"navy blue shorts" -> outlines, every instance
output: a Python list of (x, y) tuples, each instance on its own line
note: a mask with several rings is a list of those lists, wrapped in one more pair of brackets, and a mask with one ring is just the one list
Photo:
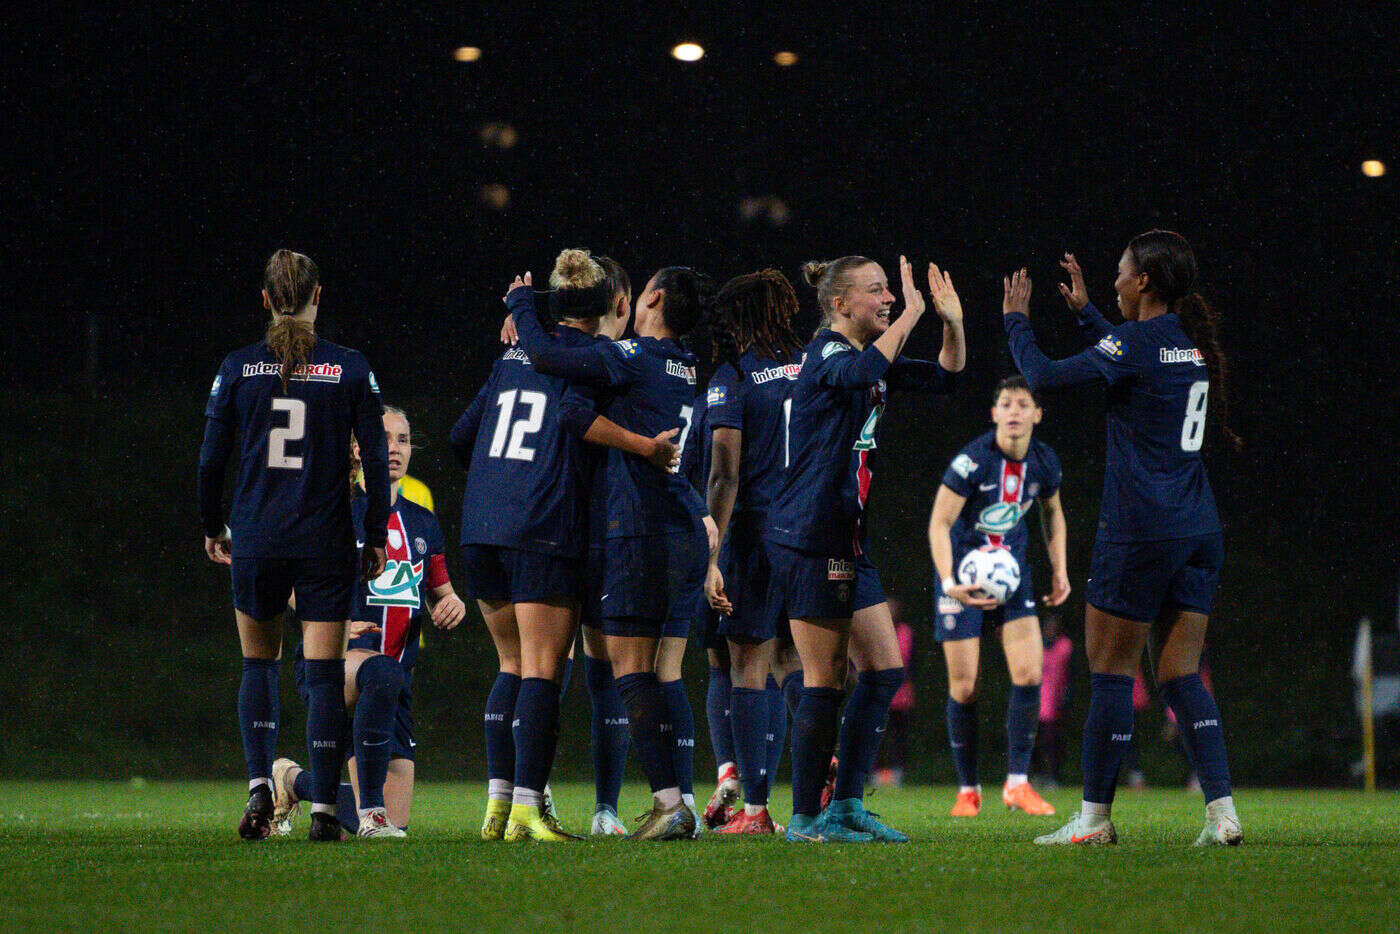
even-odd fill
[(719, 617), (718, 633), (726, 639), (741, 643), (759, 644), (774, 638), (786, 625), (788, 616), (781, 587), (775, 586), (763, 535), (763, 517), (752, 518), (736, 516), (720, 554), (720, 567), (724, 577), (726, 594), (734, 606), (734, 615)]
[(580, 610), (580, 621), (582, 625), (598, 629), (602, 627), (601, 597), (604, 592), (604, 582), (606, 549), (602, 546), (589, 545), (587, 554), (583, 579), (581, 583)]
[(350, 619), (358, 576), (356, 552), (348, 552), (344, 556), (332, 558), (243, 558), (234, 555), (231, 566), (232, 587), (235, 608), (260, 622), (272, 620), (285, 612), (292, 594), (296, 594), (297, 614), (300, 619), (318, 622), (343, 621)]
[(988, 610), (967, 606), (943, 593), (941, 581), (935, 580), (933, 585), (934, 627), (936, 641), (954, 641), (982, 636), (984, 626), (999, 626), (1005, 622), (1021, 618), (1037, 616), (1034, 589), (1028, 562), (1021, 560), (1022, 579), (1018, 588), (1002, 606)]
[(604, 563), (604, 591), (600, 598), (603, 633), (616, 636), (688, 637), (698, 601), (702, 598), (704, 577), (708, 561), (708, 543), (703, 526), (697, 521), (692, 528), (659, 534), (608, 539)]
[(886, 602), (877, 571), (866, 551), (854, 558), (836, 558), (792, 548), (767, 540), (766, 545), (773, 587), (780, 595), (790, 619), (849, 619), (854, 612)]
[(1095, 542), (1091, 560), (1091, 576), (1086, 586), (1085, 602), (1109, 614), (1134, 621), (1153, 622), (1164, 609), (1175, 608), (1209, 615), (1224, 559), (1223, 536), (1219, 532), (1186, 538), (1145, 542)]
[(692, 630), (698, 637), (705, 649), (718, 651), (725, 648), (725, 639), (719, 632), (720, 616), (709, 604), (702, 590), (700, 597), (697, 602)]
[[(414, 725), (411, 708), (411, 688), (406, 684), (399, 696), (390, 751), (390, 758), (413, 760), (416, 743), (413, 737)], [(305, 659), (298, 654), (293, 665), (297, 693), (305, 706), (309, 701), (309, 692), (307, 688)], [(346, 760), (354, 757), (353, 732), (353, 714), (347, 714), (344, 733), (340, 739)]]
[(466, 568), (466, 593), (474, 599), (489, 602), (511, 602), (516, 603), (557, 599), (578, 600), (581, 589), (581, 560), (492, 545), (470, 544), (462, 546), (462, 555)]

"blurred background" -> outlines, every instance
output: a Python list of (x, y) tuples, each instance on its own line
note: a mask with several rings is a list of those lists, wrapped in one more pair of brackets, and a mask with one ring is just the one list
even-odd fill
[[(462, 481), (445, 436), (499, 353), (500, 294), (516, 272), (546, 272), (559, 248), (578, 245), (620, 259), (639, 286), (662, 264), (692, 264), (720, 280), (771, 264), (796, 281), (800, 261), (862, 252), (893, 268), (900, 253), (949, 268), (967, 311), (971, 362), (953, 400), (894, 400), (881, 427), (872, 510), (874, 556), (915, 635), (910, 779), (951, 781), (942, 714), (946, 677), (931, 636), (926, 516), (946, 461), (987, 424), (992, 385), (1011, 368), (1000, 324), (1001, 275), (1024, 264), (1035, 279), (1031, 318), (1053, 356), (1081, 349), (1071, 316), (1054, 288), (1064, 250), (1078, 254), (1094, 301), (1111, 310), (1114, 264), (1130, 236), (1157, 225), (1179, 230), (1194, 244), (1232, 363), (1232, 419), (1248, 448), (1208, 458), (1225, 525), (1228, 557), (1210, 640), (1210, 662), (1241, 784), (1347, 784), (1361, 747), (1350, 672), (1357, 620), (1373, 618), (1379, 647), (1396, 635), (1397, 254), (1400, 93), (1394, 9), (1364, 4), (1185, 14), (1175, 2), (1045, 8), (806, 4), (801, 11), (691, 2), (682, 12), (651, 4), (442, 6), (351, 3), (314, 18), (253, 4), (214, 19), (198, 5), (7, 7), (5, 202), (8, 268), (3, 467), (0, 616), (12, 650), (1, 688), (0, 777), (240, 776), (242, 767), (234, 708), (239, 664), (227, 574), (202, 555), (193, 482), (207, 386), (225, 353), (261, 337), (260, 272), (270, 252), (285, 245), (313, 256), (324, 276), (319, 332), (365, 351), (390, 402), (408, 409), (418, 446), (410, 471), (431, 486), (449, 543), (457, 539)], [(481, 706), (495, 669), (491, 645), (474, 613), (457, 633), (429, 633), (414, 685), (421, 778), (481, 776)], [(1086, 686), (1081, 599), (1103, 470), (1101, 394), (1077, 390), (1046, 395), (1042, 436), (1063, 459), (1074, 593), (1062, 616), (1077, 653), (1067, 778), (1073, 779)], [(582, 778), (587, 772), (587, 694), (572, 686), (558, 774)], [(999, 736), (1006, 667), (988, 644), (981, 706), (989, 736)], [(1185, 767), (1154, 736), (1160, 712), (1144, 722), (1144, 767), (1164, 783), (1182, 780)], [(301, 753), (300, 709), (285, 674), (283, 749)], [(1381, 731), (1382, 780), (1400, 781), (1394, 718)], [(689, 655), (693, 701), (702, 709), (703, 652)], [(934, 353), (931, 327), (915, 336), (912, 353)], [(696, 774), (709, 774), (708, 740), (700, 740)], [(799, 286), (809, 330), (816, 298)]]

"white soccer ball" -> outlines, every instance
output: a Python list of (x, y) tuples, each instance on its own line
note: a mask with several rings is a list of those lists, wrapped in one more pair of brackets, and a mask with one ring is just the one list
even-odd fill
[(1020, 585), (1021, 572), (1018, 562), (1006, 548), (989, 545), (985, 545), (968, 553), (958, 567), (958, 578), (960, 583), (974, 586), (983, 595), (996, 601), (998, 605), (1004, 604)]

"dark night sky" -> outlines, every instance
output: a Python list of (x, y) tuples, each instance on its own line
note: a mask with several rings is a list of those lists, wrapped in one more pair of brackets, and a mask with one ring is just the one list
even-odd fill
[[(445, 410), (471, 394), (493, 355), (501, 289), (515, 271), (544, 270), (559, 247), (582, 245), (619, 257), (639, 281), (661, 264), (688, 262), (722, 278), (771, 263), (795, 278), (799, 261), (861, 251), (890, 264), (900, 252), (950, 267), (968, 310), (974, 394), (1008, 367), (998, 316), (1001, 274), (1026, 263), (1037, 281), (1032, 320), (1060, 355), (1077, 348), (1052, 284), (1060, 251), (1077, 251), (1099, 304), (1109, 304), (1112, 267), (1128, 237), (1150, 226), (1173, 226), (1194, 242), (1233, 357), (1235, 421), (1252, 447), (1219, 483), (1224, 501), (1271, 534), (1350, 544), (1308, 572), (1359, 574), (1376, 595), (1393, 580), (1395, 381), (1400, 79), (1391, 50), (1400, 33), (1380, 4), (1182, 14), (1175, 2), (1050, 10), (807, 6), (801, 11), (615, 4), (599, 9), (498, 4), (476, 14), (469, 3), (406, 16), (384, 4), (348, 4), (337, 14), (298, 18), (259, 4), (215, 20), (198, 5), (148, 4), (120, 14), (90, 6), (8, 10), (8, 240), (16, 282), (3, 378), (12, 385), (44, 375), (77, 381), (89, 334), (98, 337), (98, 388), (159, 378), (202, 387), (224, 353), (260, 334), (259, 271), (271, 249), (287, 244), (318, 259), (326, 286), (322, 332), (366, 350), (386, 386), (440, 387)], [(792, 216), (781, 228), (741, 218), (741, 198), (781, 197)], [(479, 129), (496, 120), (516, 127), (519, 144), (505, 152), (482, 145)], [(696, 38), (709, 52), (696, 66), (674, 62), (666, 52), (680, 38)], [(1085, 446), (1101, 446), (1096, 405), (1078, 399), (1059, 411), (1085, 407)], [(510, 207), (493, 211), (478, 196), (487, 183), (509, 187)], [(1385, 159), (1392, 173), (1374, 181), (1358, 171), (1363, 158)], [(463, 43), (484, 48), (480, 62), (461, 65), (449, 53)], [(770, 61), (784, 47), (802, 56), (790, 70)]]

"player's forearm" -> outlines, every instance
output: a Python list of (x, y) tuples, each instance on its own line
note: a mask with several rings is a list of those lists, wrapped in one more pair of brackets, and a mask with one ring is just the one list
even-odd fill
[(644, 458), (649, 458), (654, 453), (655, 441), (625, 429), (603, 416), (595, 416), (582, 436), (585, 441), (595, 445), (614, 448)]
[(891, 363), (899, 356), (913, 329), (922, 314), (906, 311), (875, 340), (872, 345)]
[(1055, 574), (1067, 574), (1067, 524), (1064, 517), (1063, 512), (1055, 512), (1051, 518), (1047, 542), (1048, 559)]
[[(717, 469), (712, 469), (707, 488), (707, 508), (718, 529), (718, 543), (722, 544), (731, 519), (739, 485), (738, 475)], [(718, 545), (711, 555), (712, 562), (717, 557)]]
[(390, 482), (386, 439), (382, 426), (382, 417), (375, 417), (373, 429), (366, 419), (356, 428), (356, 438), (360, 449), (362, 470), (367, 498), (364, 522), (364, 539), (367, 546), (378, 548), (384, 547), (387, 539), (387, 525), (390, 509)]
[(1033, 389), (1049, 388), (1079, 384), (1102, 379), (1102, 375), (1090, 360), (1088, 356), (1092, 349), (1063, 360), (1051, 361), (1038, 347), (1027, 317), (1020, 313), (1004, 314), (1004, 323), (1007, 333), (1010, 352), (1018, 369)]
[(218, 537), (223, 531), (225, 519), (222, 503), (223, 483), (228, 460), (232, 450), (233, 434), (231, 427), (218, 419), (210, 418), (206, 420), (206, 429), (200, 452), (197, 485), (201, 520), (206, 537)]
[(951, 524), (944, 523), (936, 519), (929, 526), (928, 536), (932, 560), (937, 576), (940, 581), (948, 579), (953, 576), (953, 559), (950, 534)]
[(964, 327), (961, 319), (953, 322), (944, 321), (943, 332), (943, 344), (938, 358), (940, 366), (949, 373), (958, 373), (964, 369), (966, 361), (966, 348)]

